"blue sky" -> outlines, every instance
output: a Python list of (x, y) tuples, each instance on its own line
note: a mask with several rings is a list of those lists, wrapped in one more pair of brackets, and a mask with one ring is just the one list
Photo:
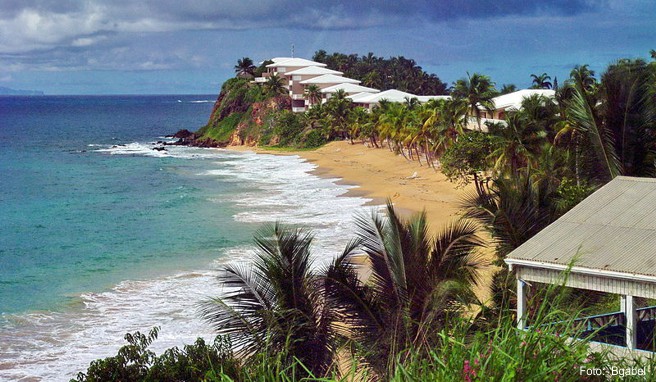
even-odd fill
[(489, 75), (498, 84), (513, 83), (520, 87), (529, 87), (531, 74), (547, 73), (563, 82), (574, 64), (588, 64), (600, 74), (609, 63), (619, 58), (649, 58), (649, 49), (656, 49), (656, 6), (652, 0), (558, 0), (542, 1), (520, 0), (418, 0), (410, 1), (248, 0), (232, 1), (210, 0), (0, 0), (0, 86), (18, 89), (42, 90), (49, 94), (213, 94), (218, 92), (221, 83), (234, 74), (233, 67), (239, 58), (246, 56), (257, 62), (270, 57), (289, 55), (293, 43), (296, 56), (309, 58), (319, 49), (334, 52), (365, 54), (369, 52), (385, 57), (401, 55), (413, 59), (427, 71), (450, 83), (470, 73), (479, 72)]

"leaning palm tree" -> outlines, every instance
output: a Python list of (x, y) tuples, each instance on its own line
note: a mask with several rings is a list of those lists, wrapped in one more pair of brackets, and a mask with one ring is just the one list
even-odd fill
[(464, 306), (474, 300), (472, 287), (478, 283), (483, 263), (476, 250), (485, 244), (476, 233), (477, 227), (470, 221), (460, 220), (446, 227), (435, 238), (430, 237), (425, 213), (418, 214), (409, 220), (400, 219), (389, 200), (385, 216), (374, 214), (372, 218), (360, 217), (357, 222), (360, 247), (370, 265), (371, 274), (366, 282), (357, 277), (358, 262), (353, 251), (345, 251), (327, 271), (326, 291), (336, 316), (348, 328), (348, 336), (366, 350), (361, 354), (365, 361), (382, 380), (393, 371), (395, 355), (409, 347), (422, 351), (429, 351), (432, 335), (440, 330), (448, 315), (457, 315)]
[(202, 306), (202, 316), (221, 334), (231, 335), (232, 344), (246, 357), (261, 354), (284, 354), (289, 362), (298, 360), (315, 375), (323, 375), (331, 364), (334, 353), (335, 335), (331, 325), (334, 320), (329, 306), (323, 303), (321, 278), (313, 268), (310, 253), (312, 237), (307, 231), (277, 224), (263, 228), (256, 236), (257, 252), (251, 267), (240, 264), (228, 264), (223, 269), (219, 279), (226, 291), (219, 297), (206, 301)]

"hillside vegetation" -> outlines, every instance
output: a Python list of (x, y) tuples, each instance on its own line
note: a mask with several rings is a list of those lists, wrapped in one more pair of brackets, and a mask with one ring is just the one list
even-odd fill
[[(273, 146), (289, 146), (297, 148), (310, 148), (319, 146), (329, 140), (349, 137), (347, 126), (350, 122), (351, 106), (344, 94), (337, 94), (334, 101), (323, 105), (316, 105), (307, 114), (291, 114), (290, 100), (280, 78), (263, 84), (250, 83), (250, 75), (259, 75), (264, 72), (269, 61), (263, 62), (257, 69), (249, 58), (239, 59), (236, 69), (237, 77), (227, 80), (223, 85), (207, 124), (186, 140), (186, 143), (202, 146), (248, 145)], [(414, 60), (401, 57), (385, 58), (377, 57), (370, 53), (366, 56), (348, 55), (337, 53), (329, 55), (324, 51), (318, 51), (313, 58), (317, 62), (326, 63), (329, 68), (342, 71), (345, 76), (361, 80), (363, 85), (383, 90), (393, 88), (418, 94), (447, 94), (447, 86), (436, 75), (426, 73)]]

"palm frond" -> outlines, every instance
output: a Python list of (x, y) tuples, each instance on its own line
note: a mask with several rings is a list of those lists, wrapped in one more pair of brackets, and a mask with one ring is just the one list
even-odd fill
[(614, 141), (610, 131), (598, 122), (593, 111), (594, 105), (590, 105), (588, 99), (582, 93), (581, 89), (575, 88), (571, 98), (568, 116), (574, 128), (588, 136), (601, 170), (604, 172), (604, 180), (609, 181), (622, 173), (622, 166), (614, 147)]

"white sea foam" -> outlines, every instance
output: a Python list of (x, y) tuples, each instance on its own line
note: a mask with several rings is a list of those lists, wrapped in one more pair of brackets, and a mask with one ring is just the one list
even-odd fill
[[(222, 291), (215, 279), (220, 265), (226, 261), (241, 261), (253, 255), (253, 247), (226, 248), (215, 262), (202, 269), (143, 281), (127, 280), (104, 292), (88, 293), (79, 296), (80, 305), (63, 312), (43, 312), (4, 316), (5, 323), (0, 324), (0, 380), (67, 381), (79, 371), (85, 370), (91, 360), (114, 355), (123, 343), (123, 334), (137, 330), (145, 332), (154, 326), (161, 326), (160, 337), (151, 348), (159, 354), (166, 348), (191, 343), (200, 336), (210, 340), (214, 335), (210, 327), (199, 318), (196, 309), (199, 302)], [(236, 221), (259, 223), (279, 221), (310, 227), (315, 234), (314, 253), (317, 265), (325, 264), (343, 249), (353, 230), (353, 216), (355, 212), (366, 213), (371, 209), (363, 206), (369, 199), (357, 197), (341, 197), (353, 186), (337, 185), (334, 179), (324, 179), (308, 173), (316, 167), (295, 156), (280, 156), (238, 152), (224, 150), (166, 146), (166, 151), (152, 151), (153, 144), (132, 143), (126, 145), (98, 148), (98, 152), (105, 154), (146, 156), (212, 160), (214, 168), (198, 175), (247, 184), (249, 190), (236, 196), (217, 195), (216, 199), (231, 198), (238, 212), (234, 216)], [(210, 198), (208, 208), (214, 204)]]

